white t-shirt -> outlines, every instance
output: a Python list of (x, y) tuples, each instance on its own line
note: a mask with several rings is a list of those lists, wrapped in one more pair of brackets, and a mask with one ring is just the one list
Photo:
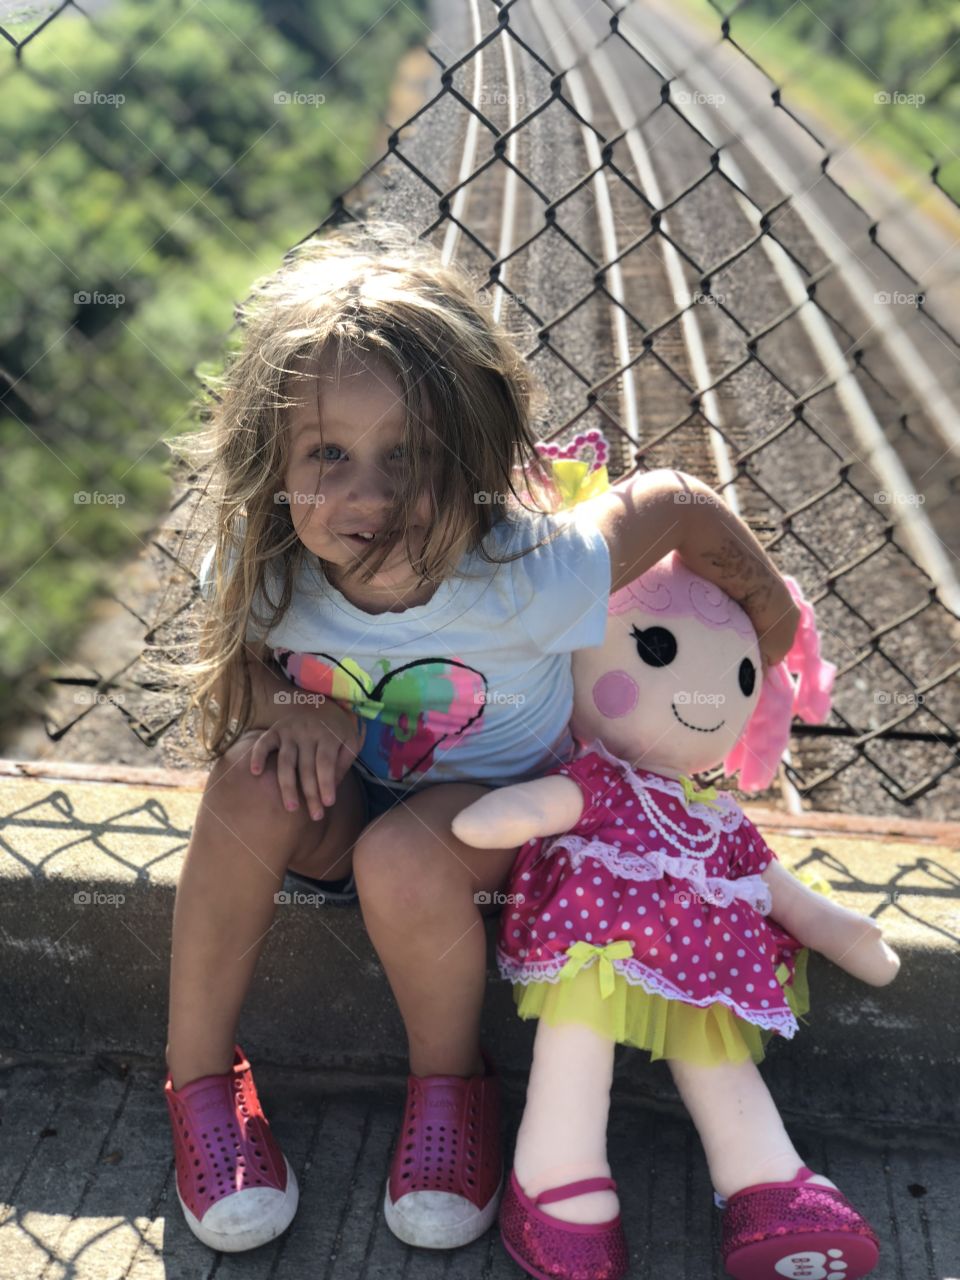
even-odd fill
[[(308, 554), (296, 581), (289, 610), (265, 636), (252, 625), (246, 639), (262, 638), (286, 675), (298, 688), (331, 697), (358, 713), (365, 722), (365, 738), (356, 763), (365, 773), (399, 788), (456, 780), (502, 785), (535, 776), (573, 757), (574, 745), (568, 726), (574, 700), (570, 652), (604, 643), (611, 574), (609, 551), (602, 533), (588, 521), (573, 522), (569, 514), (528, 516), (504, 519), (486, 536), (489, 554), (500, 557), (532, 545), (559, 526), (563, 531), (553, 542), (505, 564), (487, 564), (476, 551), (465, 556), (461, 567), (478, 577), (445, 579), (427, 603), (398, 612), (367, 614), (326, 581), (319, 559)], [(200, 571), (201, 590), (208, 599), (214, 546), (204, 556)], [(274, 601), (280, 598), (275, 575), (268, 575), (267, 592)]]

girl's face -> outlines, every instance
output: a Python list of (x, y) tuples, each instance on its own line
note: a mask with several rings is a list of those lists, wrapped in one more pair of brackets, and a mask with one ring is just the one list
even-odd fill
[[(384, 533), (407, 462), (403, 436), (405, 419), (401, 388), (390, 366), (374, 356), (353, 356), (343, 362), (338, 385), (332, 356), (319, 362), (317, 376), (298, 378), (292, 383), (290, 397), (298, 403), (287, 410), (290, 452), (284, 483), (295, 531), (306, 547), (325, 563), (328, 577), (338, 588), (371, 544)], [(384, 565), (369, 585), (356, 582), (352, 592), (383, 600), (415, 580), (401, 537), (394, 545)], [(430, 495), (424, 492), (410, 516), (410, 543), (414, 556), (420, 551), (432, 516)]]

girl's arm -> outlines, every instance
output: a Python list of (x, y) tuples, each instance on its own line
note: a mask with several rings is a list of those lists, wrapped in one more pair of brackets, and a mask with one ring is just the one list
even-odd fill
[(252, 714), (248, 729), (268, 729), (292, 710), (292, 694), (297, 687), (278, 673), (272, 663), (266, 656), (260, 657), (254, 648), (246, 643), (245, 648), (252, 687)]
[(612, 592), (633, 581), (669, 552), (676, 549), (690, 570), (717, 585), (746, 609), (757, 631), (762, 659), (767, 666), (779, 662), (790, 649), (801, 615), (775, 566), (745, 523), (735, 516), (716, 493), (696, 477), (679, 471), (662, 469), (627, 477), (596, 497), (580, 503), (572, 511), (573, 520), (587, 519), (602, 531), (611, 554)]

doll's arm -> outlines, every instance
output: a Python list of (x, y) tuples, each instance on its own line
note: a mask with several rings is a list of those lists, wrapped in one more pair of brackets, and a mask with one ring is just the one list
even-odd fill
[(849, 909), (808, 887), (774, 858), (761, 875), (771, 890), (772, 909), (768, 916), (808, 947), (819, 952), (852, 975), (873, 986), (885, 986), (895, 978), (900, 968), (900, 959), (883, 939), (881, 926), (875, 919)]
[(551, 776), (492, 790), (462, 810), (451, 823), (453, 833), (467, 844), (481, 848), (514, 848), (535, 837), (559, 834), (571, 830), (581, 817), (584, 806), (583, 795), (577, 783), (562, 774)]

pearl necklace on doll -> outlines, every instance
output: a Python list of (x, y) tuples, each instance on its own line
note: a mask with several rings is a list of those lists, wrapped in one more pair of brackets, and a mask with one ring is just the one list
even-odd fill
[[(597, 738), (587, 749), (599, 755), (620, 771), (636, 796), (644, 815), (652, 828), (665, 843), (682, 855), (705, 859), (716, 852), (722, 837), (737, 828), (742, 822), (742, 811), (728, 794), (709, 791), (717, 800), (700, 801), (687, 799), (688, 790), (679, 782), (654, 774), (655, 783), (642, 781), (628, 762), (611, 754)], [(704, 823), (706, 829), (699, 833), (688, 831), (667, 815), (654, 798), (654, 787), (679, 801), (689, 814)]]
[(660, 810), (649, 790), (641, 784), (635, 786), (635, 775), (630, 775), (628, 780), (638, 799), (645, 816), (660, 838), (679, 852), (707, 858), (716, 852), (722, 832), (718, 829), (709, 829), (699, 834), (689, 832), (677, 824), (668, 816)]

